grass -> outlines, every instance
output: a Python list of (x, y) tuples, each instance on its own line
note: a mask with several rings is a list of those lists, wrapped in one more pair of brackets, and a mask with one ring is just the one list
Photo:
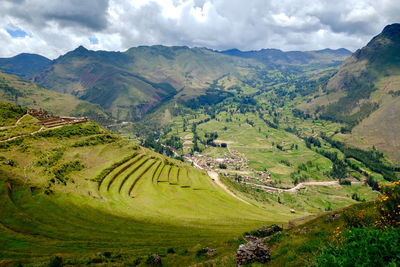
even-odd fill
[[(118, 262), (132, 262), (136, 259), (154, 253), (165, 255), (167, 249), (173, 247), (177, 255), (165, 260), (167, 266), (181, 264), (181, 255), (187, 264), (204, 260), (194, 256), (199, 246), (223, 247), (226, 241), (249, 229), (273, 222), (283, 223), (303, 213), (293, 215), (287, 210), (283, 212), (266, 203), (260, 203), (249, 198), (250, 205), (236, 200), (213, 182), (204, 171), (195, 169), (188, 164), (170, 159), (115, 136), (114, 142), (94, 137), (108, 133), (104, 129), (90, 122), (81, 124), (65, 126), (40, 134), (20, 138), (18, 142), (7, 142), (8, 146), (0, 148), (0, 211), (2, 215), (0, 219), (0, 261), (27, 264), (45, 264), (54, 254), (62, 257), (64, 261), (76, 264), (88, 264), (100, 252), (112, 252), (110, 258), (118, 257)], [(54, 179), (54, 172), (68, 168), (64, 175), (69, 178), (62, 181)], [(9, 165), (10, 160), (15, 164)]]
[[(16, 76), (0, 73), (0, 97), (1, 101), (28, 108), (43, 109), (55, 114), (66, 116), (85, 116), (100, 123), (110, 123), (111, 121), (110, 115), (105, 112), (102, 108), (97, 105), (81, 100), (79, 100), (73, 95), (59, 93), (44, 89), (43, 87), (33, 83), (21, 80)], [(6, 90), (1, 85), (2, 84), (6, 84), (12, 91)]]

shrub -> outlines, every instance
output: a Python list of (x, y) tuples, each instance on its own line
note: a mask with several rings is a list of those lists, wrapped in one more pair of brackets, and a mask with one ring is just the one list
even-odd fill
[(37, 137), (44, 137), (49, 138), (47, 137), (68, 138), (74, 136), (87, 136), (95, 134), (100, 134), (102, 131), (100, 127), (96, 124), (92, 123), (78, 123), (80, 124), (76, 124), (64, 126), (60, 128), (51, 129), (49, 130), (40, 132), (35, 135)]
[(172, 248), (168, 248), (167, 253), (172, 254), (176, 253), (174, 252), (176, 251)]
[(110, 258), (112, 253), (107, 251), (103, 253), (103, 256), (107, 258)]
[(76, 147), (93, 146), (101, 144), (105, 144), (115, 142), (117, 139), (117, 137), (107, 134), (106, 135), (102, 135), (90, 137), (84, 140), (80, 141), (77, 142), (72, 145), (72, 147)]
[(380, 215), (378, 222), (380, 226), (391, 226), (395, 227), (400, 226), (400, 182), (398, 181), (386, 186), (381, 186), (381, 190), (382, 194), (376, 201), (377, 205), (376, 206), (378, 211)]
[(136, 266), (140, 264), (142, 260), (142, 258), (136, 258), (133, 262), (133, 266)]
[(352, 195), (352, 199), (357, 201), (361, 201), (361, 200), (357, 193), (353, 193)]
[(200, 257), (204, 255), (208, 252), (208, 248), (202, 248), (198, 250), (197, 249), (196, 256), (199, 257)]
[(227, 165), (225, 164), (221, 164), (223, 163), (219, 164), (219, 168), (222, 169), (227, 169)]
[(63, 261), (61, 257), (57, 256), (53, 257), (50, 261), (48, 266), (51, 267), (59, 267), (63, 266)]
[(74, 171), (79, 171), (83, 169), (85, 167), (80, 160), (76, 160), (62, 165), (61, 166), (56, 168), (52, 171), (55, 177), (56, 178), (61, 182), (65, 184), (65, 181), (69, 179), (65, 176)]
[(340, 185), (351, 185), (351, 181), (349, 180), (344, 179), (340, 179), (339, 182)]
[(376, 220), (378, 216), (378, 214), (372, 205), (374, 203), (368, 203), (366, 204), (371, 206), (360, 205), (357, 205), (347, 209), (343, 212), (343, 217), (348, 227), (369, 227), (374, 225)]
[(266, 226), (262, 226), (261, 228), (253, 230), (250, 233), (246, 232), (245, 235), (249, 235), (257, 237), (264, 237), (273, 235), (275, 233), (282, 231), (282, 228), (275, 224), (274, 224), (267, 227)]
[(318, 266), (395, 266), (400, 260), (400, 228), (389, 228), (385, 230), (381, 230), (373, 228), (352, 228), (348, 231), (344, 232), (343, 236), (337, 233), (335, 242), (328, 246), (317, 259)]

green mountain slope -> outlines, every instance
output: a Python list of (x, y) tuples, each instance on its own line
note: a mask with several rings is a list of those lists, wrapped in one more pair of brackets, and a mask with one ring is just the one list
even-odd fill
[(318, 64), (339, 64), (346, 58), (351, 55), (350, 51), (343, 48), (335, 50), (328, 49), (313, 51), (290, 51), (286, 52), (276, 49), (264, 49), (256, 51), (242, 51), (235, 49), (228, 50), (219, 52), (223, 54), (245, 58), (252, 58), (265, 64), (290, 64), (295, 65)]
[[(113, 261), (118, 264), (131, 263), (138, 257), (145, 257), (153, 252), (164, 256), (168, 248), (173, 248), (177, 255), (164, 258), (166, 266), (189, 265), (203, 261), (203, 257), (196, 256), (203, 247), (224, 247), (227, 241), (253, 228), (272, 223), (286, 224), (289, 219), (307, 215), (312, 211), (325, 207), (328, 202), (340, 207), (358, 202), (351, 198), (352, 193), (370, 199), (376, 196), (368, 187), (361, 184), (343, 187), (336, 182), (334, 187), (308, 186), (305, 192), (273, 194), (242, 185), (221, 177), (229, 189), (220, 186), (215, 176), (212, 180), (205, 170), (197, 169), (186, 163), (163, 156), (111, 133), (94, 122), (85, 122), (53, 128), (42, 127), (36, 124), (42, 119), (26, 115), (24, 109), (2, 104), (0, 110), (5, 120), (1, 121), (0, 138), (0, 241), (0, 262), (5, 263), (39, 264), (48, 262), (54, 255), (62, 256), (67, 264), (78, 265)], [(295, 206), (296, 213), (289, 212)]]
[(242, 81), (265, 79), (258, 73), (262, 70), (284, 62), (307, 64), (321, 64), (326, 66), (344, 59), (346, 51), (325, 50), (309, 52), (289, 52), (284, 55), (290, 59), (282, 61), (279, 56), (264, 62), (257, 61), (258, 54), (253, 57), (240, 57), (221, 53), (204, 48), (170, 47), (159, 46), (143, 46), (132, 48), (122, 53), (118, 52), (90, 51), (80, 47), (57, 59), (43, 71), (34, 77), (34, 81), (56, 91), (75, 95), (82, 99), (98, 104), (110, 112), (118, 119), (131, 121), (140, 117), (172, 98), (187, 100), (203, 95), (208, 95), (211, 90), (225, 90), (233, 87)]
[(76, 117), (84, 116), (101, 123), (108, 123), (112, 122), (112, 117), (101, 108), (98, 105), (92, 104), (86, 101), (79, 100), (72, 95), (59, 93), (48, 90), (36, 84), (22, 80), (16, 76), (5, 74), (0, 72), (0, 97), (2, 101), (29, 108), (45, 109), (55, 114), (61, 115), (78, 116)]
[(337, 73), (329, 81), (325, 89), (321, 92), (310, 102), (301, 106), (304, 111), (315, 112), (322, 118), (346, 123), (353, 129), (351, 134), (343, 135), (342, 138), (363, 148), (369, 148), (374, 145), (385, 152), (398, 163), (400, 159), (399, 149), (400, 145), (400, 139), (398, 125), (400, 125), (399, 116), (400, 99), (399, 95), (400, 55), (400, 24), (393, 24), (385, 27), (381, 33), (375, 37), (363, 48), (358, 50), (344, 62)]
[(23, 78), (27, 78), (36, 73), (41, 71), (48, 66), (51, 62), (51, 60), (45, 57), (39, 55), (23, 53), (16, 56), (9, 58), (0, 58), (0, 71), (9, 74), (17, 75)]
[[(0, 140), (0, 196), (1, 200), (0, 237), (0, 262), (35, 262), (46, 261), (55, 254), (84, 261), (98, 252), (110, 251), (124, 255), (118, 262), (133, 261), (133, 257), (164, 252), (171, 246), (181, 253), (199, 244), (210, 245), (221, 242), (244, 231), (268, 222), (284, 222), (293, 217), (288, 208), (278, 204), (260, 203), (254, 200), (245, 203), (231, 196), (211, 179), (204, 171), (193, 168), (188, 164), (168, 158), (125, 140), (91, 121), (50, 129), (45, 128), (36, 133), (8, 141)], [(0, 130), (5, 131), (26, 131), (27, 127), (34, 124), (15, 125), (13, 120), (23, 113), (17, 109), (3, 105), (1, 109), (8, 109), (10, 121)]]
[(48, 88), (59, 92), (73, 94), (80, 98), (100, 105), (120, 120), (131, 120), (139, 118), (149, 110), (175, 96), (179, 90), (180, 96), (204, 94), (206, 88), (217, 78), (227, 73), (236, 72), (241, 68), (245, 68), (249, 64), (246, 60), (232, 58), (212, 52), (206, 49), (190, 49), (186, 47), (175, 47), (154, 46), (133, 48), (123, 53), (99, 51), (95, 52), (81, 47), (58, 58), (46, 69), (34, 77), (34, 81)]

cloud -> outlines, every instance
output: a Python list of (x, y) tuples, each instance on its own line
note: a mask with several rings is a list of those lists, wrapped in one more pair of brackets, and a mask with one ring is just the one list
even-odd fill
[[(233, 48), (244, 50), (267, 48), (276, 48), (284, 50), (308, 50), (343, 47), (354, 50), (363, 46), (386, 25), (395, 22), (400, 12), (400, 2), (396, 0), (337, 0), (333, 2), (329, 0), (309, 0), (305, 1), (275, 0), (268, 1), (262, 0), (133, 0), (30, 0), (10, 1), (0, 1), (0, 56), (11, 56), (23, 52), (37, 53), (54, 58), (82, 44), (90, 49), (125, 50), (133, 46), (158, 44), (171, 45), (203, 46), (219, 50)], [(19, 30), (27, 34), (18, 38), (12, 38), (6, 29)]]

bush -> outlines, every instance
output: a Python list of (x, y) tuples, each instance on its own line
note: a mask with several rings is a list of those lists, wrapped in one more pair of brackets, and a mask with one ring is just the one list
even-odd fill
[(351, 185), (351, 181), (349, 180), (344, 179), (340, 179), (339, 182), (340, 185)]
[(208, 248), (202, 248), (198, 250), (197, 249), (196, 256), (199, 257), (200, 257), (204, 255), (208, 252)]
[(107, 251), (103, 253), (103, 256), (107, 258), (110, 258), (112, 253)]
[(352, 195), (352, 199), (358, 201), (362, 201), (358, 195), (357, 193), (353, 193)]
[(60, 128), (51, 129), (49, 130), (40, 132), (35, 135), (35, 137), (44, 137), (49, 138), (47, 137), (68, 138), (74, 136), (87, 136), (95, 134), (99, 134), (103, 132), (102, 131), (101, 129), (97, 124), (93, 123), (78, 123), (80, 124), (76, 124), (64, 126)]
[(223, 163), (219, 164), (219, 168), (222, 169), (227, 169), (227, 165), (225, 164), (221, 164)]
[(391, 226), (395, 227), (400, 226), (400, 182), (398, 181), (386, 186), (381, 186), (381, 190), (382, 194), (376, 201), (377, 205), (376, 206), (378, 211), (380, 215), (378, 222), (380, 226), (386, 227), (387, 226)]
[(51, 259), (48, 266), (51, 267), (59, 267), (63, 266), (63, 261), (61, 257), (57, 256), (55, 256), (55, 257)]
[(167, 253), (171, 254), (175, 254), (175, 250), (172, 248), (168, 248)]
[(373, 228), (351, 228), (349, 231), (345, 232), (342, 236), (338, 235), (336, 241), (325, 249), (323, 252), (317, 259), (318, 266), (395, 266), (400, 260), (400, 228), (389, 228), (383, 231)]
[(93, 146), (101, 144), (105, 144), (115, 142), (117, 139), (117, 137), (107, 134), (106, 135), (102, 135), (90, 137), (84, 140), (80, 141), (77, 142), (72, 145), (72, 147), (76, 147)]
[(52, 171), (56, 179), (65, 184), (65, 181), (69, 179), (65, 176), (74, 171), (79, 171), (83, 169), (85, 167), (80, 160), (76, 160), (68, 163), (64, 164), (59, 167), (56, 168)]
[(373, 203), (365, 203), (370, 206), (361, 205), (357, 205), (347, 209), (343, 212), (343, 217), (348, 227), (367, 227), (374, 226), (376, 220), (378, 216), (378, 214), (373, 206)]
[(265, 237), (273, 235), (275, 233), (282, 231), (282, 228), (279, 226), (275, 224), (274, 224), (267, 227), (266, 226), (262, 226), (261, 228), (253, 230), (249, 233), (247, 232), (243, 234), (248, 235), (249, 235), (262, 238), (263, 237)]

